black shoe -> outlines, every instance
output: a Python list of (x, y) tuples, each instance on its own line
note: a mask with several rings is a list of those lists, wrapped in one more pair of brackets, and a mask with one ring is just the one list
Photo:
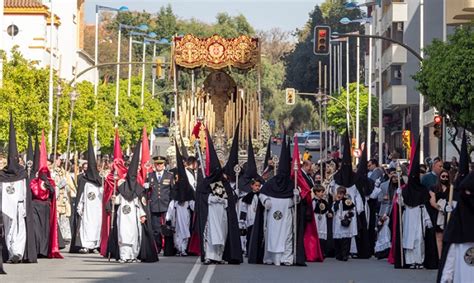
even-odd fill
[(20, 262), (21, 261), (21, 257), (18, 255), (13, 255), (11, 259), (11, 263), (14, 264), (16, 264)]

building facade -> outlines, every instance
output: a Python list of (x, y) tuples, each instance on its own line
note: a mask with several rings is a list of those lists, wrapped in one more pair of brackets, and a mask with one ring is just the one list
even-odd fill
[[(72, 80), (77, 69), (94, 65), (94, 62), (90, 60), (90, 56), (81, 49), (82, 43), (84, 0), (4, 0), (3, 16), (0, 22), (2, 31), (0, 39), (2, 43), (0, 49), (7, 51), (7, 58), (11, 57), (11, 51), (14, 46), (27, 59), (33, 61), (41, 68), (47, 67), (51, 64), (60, 77), (68, 81)], [(50, 35), (51, 12), (54, 13), (52, 42)], [(93, 81), (93, 74), (87, 74), (78, 80), (84, 80)]]

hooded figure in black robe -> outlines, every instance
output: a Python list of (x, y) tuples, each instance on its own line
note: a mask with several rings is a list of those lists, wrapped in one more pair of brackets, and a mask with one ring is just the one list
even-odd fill
[[(291, 172), (291, 164), (290, 145), (285, 132), (283, 136), (282, 146), (280, 154), (279, 165), (277, 169), (277, 174), (267, 181), (260, 190), (260, 194), (263, 194), (269, 197), (283, 199), (294, 198), (294, 181), (290, 178)], [(248, 263), (253, 264), (262, 264), (265, 253), (265, 218), (264, 220), (265, 207), (259, 202), (256, 213), (253, 228), (251, 234), (248, 255)], [(297, 258), (295, 260), (296, 265), (305, 266), (304, 235), (304, 216), (299, 204), (297, 212), (297, 230), (296, 253), (297, 254), (292, 256)]]
[[(36, 228), (34, 224), (34, 217), (32, 209), (26, 210), (26, 220), (27, 238), (27, 242), (25, 252), (23, 259), (30, 263), (37, 263), (37, 256), (36, 247), (37, 245), (35, 237), (34, 232)], [(29, 186), (31, 180), (35, 177), (36, 171), (33, 170), (33, 166), (35, 157), (33, 150), (31, 136), (28, 136), (28, 144), (26, 160), (25, 165), (26, 163), (27, 180), (27, 184), (26, 197), (25, 202), (27, 207), (32, 208), (32, 193)], [(37, 147), (38, 143), (36, 139), (35, 143), (35, 147)]]
[[(446, 279), (447, 273), (453, 270), (456, 278), (456, 273), (463, 272), (459, 268), (463, 266), (448, 266), (445, 271), (446, 260), (453, 260), (449, 257), (458, 257), (459, 255), (449, 254), (452, 245), (453, 252), (460, 247), (465, 246), (469, 242), (474, 248), (474, 231), (473, 227), (474, 219), (474, 172), (469, 173), (470, 156), (467, 147), (467, 140), (466, 133), (464, 130), (459, 159), (459, 171), (454, 186), (454, 199), (457, 199), (457, 206), (451, 214), (443, 235), (443, 245), (438, 274), (437, 282), (442, 282), (441, 279)], [(463, 278), (457, 277), (455, 281)], [(471, 260), (473, 253), (471, 251)], [(470, 267), (472, 270), (472, 261)]]
[(250, 185), (252, 180), (258, 180), (261, 184), (265, 183), (262, 177), (258, 174), (254, 151), (251, 139), (249, 139), (248, 147), (247, 152), (248, 156), (246, 165), (245, 170), (243, 174), (239, 179), (239, 188), (238, 188), (241, 196), (251, 192), (252, 191)]
[[(445, 229), (443, 237), (443, 246), (438, 273), (437, 282), (452, 282), (456, 283), (469, 282), (474, 278), (474, 268), (473, 270), (474, 255), (474, 172), (471, 172), (460, 181), (457, 190), (459, 194), (459, 200), (456, 207), (452, 213)], [(461, 151), (461, 155), (468, 153)]]
[[(9, 136), (8, 153), (7, 166), (0, 171), (0, 211), (2, 215), (3, 231), (4, 238), (0, 239), (2, 242), (3, 250), (2, 248), (3, 261), (11, 260), (14, 264), (21, 261), (26, 262), (36, 262), (36, 256), (34, 250), (34, 243), (30, 240), (34, 237), (33, 234), (34, 229), (31, 225), (32, 221), (31, 215), (31, 193), (28, 188), (27, 184), (28, 180), (28, 176), (25, 168), (20, 165), (16, 139), (16, 132), (14, 126), (12, 115), (10, 113)], [(8, 251), (7, 240), (7, 236), (12, 225), (25, 226), (24, 236), (26, 241), (17, 244), (24, 245), (24, 250), (20, 251), (11, 251), (19, 254), (12, 254)], [(11, 195), (18, 195), (19, 193), (21, 196), (16, 205), (8, 201)], [(23, 230), (22, 232), (15, 235), (12, 240), (19, 241), (17, 237), (23, 234)], [(26, 217), (21, 217), (23, 212), (18, 209), (21, 207), (25, 210)], [(18, 215), (8, 215), (5, 213), (7, 210), (11, 213), (15, 213)], [(24, 194), (16, 190), (24, 190)], [(4, 202), (3, 198), (7, 199)], [(28, 227), (28, 222), (31, 226)], [(8, 206), (4, 205), (8, 203)]]
[[(368, 167), (367, 154), (367, 148), (365, 145), (357, 168), (355, 184), (364, 202), (365, 209), (357, 216), (358, 226), (358, 234), (356, 238), (357, 250), (357, 258), (364, 259), (370, 258), (373, 253), (375, 242), (375, 216), (376, 212), (375, 209), (376, 199), (366, 205), (365, 199), (366, 201), (372, 192), (374, 187), (372, 182), (368, 177), (368, 172), (367, 165)], [(366, 214), (368, 205), (370, 213), (369, 224), (367, 222)], [(373, 207), (369, 207), (371, 203)]]
[[(238, 157), (239, 145), (239, 141), (240, 123), (238, 123), (235, 129), (233, 139), (230, 150), (229, 156), (227, 162), (223, 168), (223, 172), (227, 177), (228, 181), (234, 182), (236, 181), (234, 167), (239, 163)], [(239, 182), (240, 184), (240, 180), (239, 178)]]
[(87, 169), (78, 179), (78, 189), (76, 197), (75, 208), (77, 208), (73, 212), (73, 226), (71, 242), (70, 249), (70, 253), (77, 253), (81, 250), (83, 246), (80, 235), (80, 229), (81, 217), (77, 211), (78, 206), (84, 191), (85, 185), (89, 183), (100, 188), (102, 187), (103, 180), (99, 173), (95, 156), (94, 149), (91, 138), (89, 133), (88, 140), (87, 163), (88, 164)]
[(226, 207), (228, 229), (227, 232), (227, 237), (223, 254), (222, 259), (223, 260), (231, 264), (240, 264), (243, 260), (241, 243), (239, 237), (240, 233), (238, 225), (238, 221), (235, 206), (236, 202), (236, 198), (228, 181), (223, 175), (223, 171), (214, 148), (213, 142), (207, 130), (206, 132), (207, 138), (207, 149), (209, 153), (208, 169), (209, 175), (205, 177), (201, 184), (198, 184), (196, 192), (196, 199), (195, 210), (197, 214), (197, 221), (199, 230), (201, 250), (201, 261), (206, 262), (205, 238), (204, 236), (205, 230), (208, 220), (209, 205), (208, 202), (210, 195), (213, 194), (212, 186), (217, 183), (221, 182), (227, 196), (227, 209)]
[[(414, 144), (415, 150), (410, 161), (410, 165), (408, 181), (405, 187), (402, 187), (402, 199), (405, 206), (403, 210), (403, 216), (404, 218), (408, 208), (421, 209), (421, 225), (425, 226), (423, 235), (424, 245), (424, 257), (423, 266), (428, 269), (436, 269), (438, 266), (438, 254), (434, 226), (428, 227), (423, 209), (429, 205), (430, 197), (429, 190), (422, 185), (420, 179), (420, 151), (419, 140), (418, 143)], [(392, 232), (392, 238), (394, 235), (396, 239), (392, 239), (392, 247), (389, 258), (391, 257), (396, 269), (397, 268), (410, 268), (406, 261), (406, 249), (403, 249), (403, 259), (401, 253), (401, 248), (404, 234), (400, 234), (400, 226), (404, 227), (399, 218), (398, 204), (393, 206), (392, 217), (393, 227), (395, 226), (395, 233)], [(413, 231), (406, 231), (402, 230), (402, 233), (408, 233)], [(416, 262), (413, 267), (420, 267)], [(432, 224), (428, 214), (427, 219)]]

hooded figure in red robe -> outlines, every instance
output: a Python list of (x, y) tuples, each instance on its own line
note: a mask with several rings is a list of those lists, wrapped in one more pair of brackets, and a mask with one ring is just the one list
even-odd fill
[[(49, 243), (48, 244), (47, 254), (48, 258), (63, 258), (59, 251), (58, 234), (58, 227), (56, 207), (55, 184), (51, 176), (47, 163), (47, 153), (44, 133), (43, 131), (39, 155), (39, 169), (36, 178), (31, 181), (30, 186), (33, 198), (33, 208), (34, 210), (37, 229), (35, 231), (36, 241), (37, 245), (43, 242)], [(47, 222), (50, 228), (41, 229), (37, 226)], [(41, 231), (50, 232), (45, 235), (47, 233), (41, 233)], [(47, 239), (44, 238), (46, 235)]]

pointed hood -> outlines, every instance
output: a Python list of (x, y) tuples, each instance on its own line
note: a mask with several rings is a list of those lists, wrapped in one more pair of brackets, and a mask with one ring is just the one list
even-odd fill
[(206, 150), (206, 167), (205, 169), (207, 178), (212, 176), (216, 180), (221, 178), (223, 172), (219, 159), (215, 150), (213, 142), (211, 138), (208, 130), (206, 128), (206, 139), (207, 143)]
[[(127, 168), (125, 166), (123, 158), (123, 154), (121, 149), (120, 140), (119, 136), (118, 129), (115, 130), (114, 149), (113, 153), (114, 157), (113, 161), (114, 165), (113, 169), (111, 172), (112, 175), (116, 169), (117, 171), (118, 179), (120, 180), (125, 178), (127, 172)], [(112, 177), (113, 179), (113, 174)]]
[(183, 202), (187, 201), (194, 200), (194, 191), (189, 182), (183, 162), (183, 158), (180, 153), (179, 147), (175, 142), (176, 155), (177, 173), (178, 179), (175, 185), (173, 194), (172, 199), (179, 202)]
[(280, 198), (289, 198), (293, 197), (294, 184), (290, 177), (291, 170), (291, 166), (290, 145), (286, 143), (288, 143), (285, 130), (283, 137), (279, 163), (277, 171), (277, 174), (266, 182), (261, 189), (261, 193), (271, 197)]
[(248, 156), (244, 174), (243, 173), (241, 185), (240, 183), (239, 186), (239, 190), (243, 192), (249, 192), (251, 191), (250, 184), (253, 178), (254, 179), (259, 180), (262, 185), (264, 182), (263, 178), (258, 174), (257, 168), (254, 151), (252, 141), (253, 140), (249, 139), (248, 148), (247, 153), (248, 151)]
[(348, 188), (354, 185), (355, 181), (355, 175), (352, 169), (351, 150), (351, 145), (349, 133), (348, 129), (346, 127), (346, 132), (343, 138), (344, 144), (343, 155), (342, 162), (340, 168), (334, 176), (334, 179), (337, 185), (343, 186)]
[(149, 142), (148, 140), (146, 128), (144, 127), (142, 132), (141, 151), (140, 172), (138, 176), (138, 182), (143, 186), (147, 177), (148, 173), (153, 171), (150, 161), (150, 155)]
[(140, 158), (141, 142), (138, 142), (134, 149), (132, 159), (129, 166), (125, 181), (118, 186), (118, 190), (121, 195), (128, 201), (132, 201), (136, 197), (141, 195), (144, 189), (137, 180), (139, 173), (138, 173), (140, 162)]
[(26, 158), (25, 162), (26, 168), (28, 174), (28, 178), (30, 178), (34, 177), (33, 171), (34, 153), (33, 148), (31, 135), (29, 135), (28, 138), (28, 142)]
[(234, 134), (232, 143), (227, 163), (226, 164), (223, 169), (224, 173), (232, 180), (235, 180), (235, 173), (234, 168), (238, 163), (239, 138), (240, 122), (239, 122), (236, 127)]
[(458, 176), (455, 182), (455, 190), (459, 186), (465, 177), (469, 174), (469, 170), (470, 158), (467, 146), (467, 139), (466, 132), (464, 129), (459, 159), (459, 163)]
[(40, 148), (37, 136), (35, 139), (34, 157), (33, 160), (33, 165), (31, 174), (35, 175), (37, 171), (38, 173), (39, 168), (40, 158)]
[(268, 161), (271, 157), (271, 136), (270, 136), (268, 141), (267, 146), (265, 157), (264, 159), (263, 170), (267, 170), (266, 169), (268, 166)]
[(361, 157), (359, 161), (359, 162), (356, 173), (356, 178), (355, 182), (357, 189), (361, 195), (362, 196), (369, 196), (373, 189), (373, 186), (368, 177), (368, 172), (367, 165), (368, 167), (367, 152), (367, 144), (363, 149)]
[(184, 143), (183, 138), (180, 134), (180, 148), (181, 148), (180, 150), (182, 154), (181, 156), (185, 159), (183, 160), (187, 160), (189, 157), (188, 151)]
[(430, 200), (429, 190), (422, 185), (420, 179), (420, 151), (419, 138), (416, 144), (412, 142), (412, 150), (409, 169), (408, 181), (405, 187), (402, 191), (403, 200), (405, 204), (411, 207), (415, 207), (425, 203)]
[(13, 182), (24, 179), (28, 176), (27, 175), (26, 170), (19, 163), (19, 156), (17, 147), (16, 134), (15, 127), (14, 126), (12, 114), (10, 112), (9, 136), (8, 153), (7, 166), (0, 171), (0, 182)]
[(88, 164), (87, 169), (83, 177), (86, 181), (92, 183), (97, 186), (102, 186), (102, 179), (99, 174), (99, 172), (97, 168), (97, 164), (95, 156), (93, 144), (91, 138), (90, 134), (89, 132), (88, 139), (88, 143), (87, 160)]

